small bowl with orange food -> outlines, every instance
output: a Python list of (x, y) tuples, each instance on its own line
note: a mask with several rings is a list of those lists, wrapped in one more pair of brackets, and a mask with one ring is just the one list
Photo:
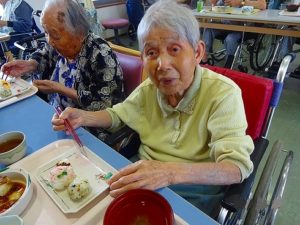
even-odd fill
[(33, 185), (31, 181), (30, 176), (24, 169), (20, 168), (15, 169), (9, 168), (8, 169), (0, 173), (0, 217), (4, 216), (13, 215), (20, 215), (28, 205), (32, 197), (33, 193)]
[(13, 132), (8, 132), (0, 135), (0, 164), (9, 165), (15, 162), (16, 162), (25, 156), (26, 152), (26, 145), (25, 134), (19, 131), (11, 131)]

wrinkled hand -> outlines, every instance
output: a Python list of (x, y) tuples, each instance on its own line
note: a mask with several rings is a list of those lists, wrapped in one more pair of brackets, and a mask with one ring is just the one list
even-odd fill
[(37, 87), (40, 92), (47, 94), (55, 93), (60, 92), (58, 91), (64, 87), (62, 84), (61, 84), (57, 82), (48, 80), (34, 80), (33, 83), (33, 85)]
[(33, 61), (21, 60), (15, 60), (4, 64), (1, 68), (1, 71), (6, 74), (13, 77), (19, 77), (23, 75), (36, 69), (37, 65), (37, 62), (36, 65)]
[(113, 176), (108, 182), (110, 186), (110, 194), (112, 197), (116, 197), (129, 190), (134, 189), (141, 188), (145, 189), (154, 190), (159, 188), (168, 186), (168, 185), (172, 184), (172, 174), (168, 168), (167, 163), (153, 160), (141, 160), (128, 166), (120, 170), (120, 172)]
[(74, 129), (75, 129), (81, 126), (82, 124), (82, 114), (84, 111), (79, 109), (73, 108), (68, 107), (62, 112), (60, 116), (59, 116), (56, 114), (53, 115), (51, 122), (53, 126), (53, 130), (57, 131), (66, 130), (64, 119), (68, 119)]

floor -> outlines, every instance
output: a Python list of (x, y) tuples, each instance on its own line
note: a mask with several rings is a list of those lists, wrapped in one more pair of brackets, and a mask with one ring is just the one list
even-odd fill
[[(275, 112), (270, 130), (267, 138), (270, 140), (269, 150), (277, 138), (283, 141), (285, 150), (292, 150), (294, 153), (294, 159), (284, 194), (283, 201), (274, 225), (295, 225), (300, 224), (300, 199), (298, 190), (300, 185), (300, 178), (299, 174), (300, 168), (300, 99), (300, 79), (297, 79), (288, 77), (286, 78), (284, 88), (279, 105)], [(125, 35), (120, 39), (124, 45), (129, 48), (138, 49), (136, 42), (128, 39)], [(300, 54), (290, 66), (288, 70), (292, 70), (300, 64)], [(282, 162), (286, 154), (282, 151), (279, 162)], [(249, 73), (254, 73), (250, 69)]]

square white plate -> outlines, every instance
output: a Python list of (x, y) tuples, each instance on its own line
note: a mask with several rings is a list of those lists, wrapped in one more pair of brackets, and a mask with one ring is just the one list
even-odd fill
[[(88, 159), (79, 153), (73, 151), (69, 151), (61, 155), (47, 163), (38, 168), (37, 172), (36, 177), (38, 181), (43, 188), (52, 199), (62, 211), (64, 213), (75, 213), (84, 207), (99, 195), (108, 189), (109, 185), (105, 182), (101, 176), (106, 174), (103, 170), (98, 167)], [(77, 177), (81, 179), (87, 179), (91, 187), (90, 193), (79, 201), (74, 201), (70, 199), (67, 189), (60, 191), (56, 191), (51, 185), (49, 181), (49, 174), (52, 169), (56, 166), (56, 163), (63, 159), (67, 159), (71, 164)]]
[(8, 79), (9, 83), (10, 82), (12, 94), (11, 95), (6, 97), (1, 97), (0, 95), (0, 101), (3, 101), (18, 95), (20, 95), (30, 90), (30, 89), (32, 85), (22, 79), (18, 78), (13, 81), (9, 81), (12, 79)]

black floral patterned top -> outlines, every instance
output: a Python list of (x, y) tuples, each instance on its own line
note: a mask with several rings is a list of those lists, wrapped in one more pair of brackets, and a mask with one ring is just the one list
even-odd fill
[[(38, 70), (35, 79), (49, 79), (63, 84), (67, 87), (73, 88), (77, 90), (78, 100), (76, 102), (71, 99), (56, 93), (47, 96), (50, 103), (54, 100), (64, 107), (70, 106), (90, 111), (94, 111), (104, 109), (124, 100), (125, 97), (123, 83), (123, 77), (121, 68), (116, 56), (106, 41), (97, 36), (92, 33), (89, 33), (77, 58), (76, 58), (74, 63), (70, 63), (52, 47), (50, 45), (46, 44), (43, 49), (38, 50), (31, 55), (31, 58), (39, 62)], [(101, 130), (103, 129), (89, 128), (87, 129), (100, 139), (105, 141), (108, 132)]]

